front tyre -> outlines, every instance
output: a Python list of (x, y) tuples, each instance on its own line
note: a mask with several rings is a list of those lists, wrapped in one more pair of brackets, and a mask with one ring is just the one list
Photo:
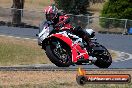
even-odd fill
[(97, 67), (102, 68), (107, 68), (111, 65), (112, 61), (112, 58), (109, 52), (104, 46), (100, 45), (99, 47), (103, 50), (95, 52), (94, 55), (95, 55), (97, 59), (95, 63), (94, 63)]
[(71, 52), (69, 51), (71, 51), (68, 45), (62, 41), (60, 40), (54, 39), (54, 41), (51, 41), (49, 45), (46, 46), (46, 54), (52, 63), (54, 63), (56, 66), (61, 67), (69, 67), (70, 66), (72, 61), (71, 56)]

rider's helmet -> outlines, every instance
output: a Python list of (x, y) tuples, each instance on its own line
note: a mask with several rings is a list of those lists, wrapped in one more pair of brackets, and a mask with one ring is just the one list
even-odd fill
[(46, 17), (47, 20), (50, 21), (51, 21), (56, 18), (58, 11), (58, 10), (55, 5), (50, 5), (52, 6), (49, 6), (45, 9), (44, 10)]

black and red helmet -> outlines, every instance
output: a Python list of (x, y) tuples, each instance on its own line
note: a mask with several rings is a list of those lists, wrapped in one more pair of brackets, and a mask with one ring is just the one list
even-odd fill
[(52, 6), (49, 6), (45, 9), (44, 10), (46, 17), (47, 20), (52, 20), (57, 16), (58, 10), (55, 5), (50, 5)]

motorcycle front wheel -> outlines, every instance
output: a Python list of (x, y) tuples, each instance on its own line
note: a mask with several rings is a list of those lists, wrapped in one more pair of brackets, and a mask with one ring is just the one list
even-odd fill
[(100, 45), (99, 48), (102, 50), (98, 51), (96, 51), (95, 50), (94, 55), (97, 59), (95, 63), (93, 64), (100, 68), (107, 68), (111, 65), (112, 61), (112, 58), (110, 53), (109, 52), (104, 46)]
[(72, 64), (71, 51), (70, 47), (64, 42), (58, 39), (55, 39), (51, 41), (50, 44), (46, 46), (46, 54), (52, 63), (54, 63), (56, 66), (61, 67), (68, 67)]

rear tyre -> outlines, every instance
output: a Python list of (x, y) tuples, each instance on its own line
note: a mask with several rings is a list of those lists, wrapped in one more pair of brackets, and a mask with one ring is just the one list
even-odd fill
[[(49, 46), (48, 44), (46, 47), (46, 54), (52, 63), (54, 63), (56, 66), (61, 67), (69, 67), (72, 63), (71, 54), (70, 50), (71, 51), (70, 47), (65, 43), (63, 41), (56, 39), (53, 40), (55, 41), (51, 41)], [(59, 43), (59, 47), (58, 45)]]

